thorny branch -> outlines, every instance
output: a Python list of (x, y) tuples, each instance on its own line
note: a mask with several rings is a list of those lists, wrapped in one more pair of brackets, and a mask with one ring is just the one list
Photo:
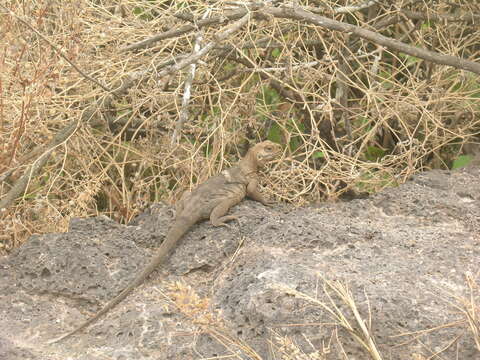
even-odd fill
[[(192, 31), (201, 29), (203, 27), (224, 23), (228, 20), (236, 20), (240, 19), (246, 15), (248, 11), (242, 10), (238, 11), (237, 10), (228, 12), (220, 16), (205, 19), (195, 22), (193, 16), (189, 16), (190, 21), (194, 21), (194, 24), (188, 24), (180, 27), (180, 28), (171, 30), (163, 33), (158, 34), (154, 36), (120, 49), (120, 52), (127, 52), (132, 50), (136, 50), (148, 47), (159, 41), (180, 36)], [(184, 20), (188, 18), (183, 17)]]

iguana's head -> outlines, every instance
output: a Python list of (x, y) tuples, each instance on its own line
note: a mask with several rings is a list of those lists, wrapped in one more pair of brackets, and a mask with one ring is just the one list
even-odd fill
[(276, 159), (281, 152), (281, 146), (271, 141), (267, 140), (259, 143), (254, 146), (250, 149), (249, 148), (249, 153), (252, 153), (256, 161), (258, 166), (263, 166), (270, 161)]

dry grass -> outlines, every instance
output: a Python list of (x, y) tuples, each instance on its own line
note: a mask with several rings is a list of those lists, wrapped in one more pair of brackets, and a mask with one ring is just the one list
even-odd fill
[[(199, 297), (191, 287), (182, 282), (170, 283), (167, 291), (161, 294), (173, 307), (199, 329), (198, 332), (204, 332), (224, 346), (225, 350), (229, 352), (228, 358), (244, 358), (240, 355), (246, 355), (250, 359), (263, 359), (248, 344), (231, 333), (224, 324), (221, 316), (212, 313), (209, 299)], [(346, 285), (337, 281), (329, 281), (324, 279), (324, 290), (329, 302), (322, 302), (316, 298), (289, 288), (279, 288), (279, 290), (303, 300), (326, 311), (331, 317), (333, 321), (329, 326), (343, 328), (366, 352), (373, 360), (381, 360), (382, 358), (375, 344), (373, 335), (371, 331), (371, 313), (367, 323), (361, 316), (351, 293)], [(305, 353), (289, 336), (283, 336), (272, 330), (273, 334), (271, 345), (275, 352), (283, 360), (324, 360), (331, 351), (329, 343), (321, 349)], [(343, 349), (342, 338), (335, 329), (332, 336), (338, 343), (340, 348)]]
[[(380, 360), (384, 358), (377, 347), (371, 323), (375, 314), (371, 313), (367, 297), (368, 313), (362, 315), (358, 309), (357, 302), (347, 285), (338, 281), (330, 281), (322, 277), (323, 289), (326, 301), (319, 300), (319, 298), (293, 289), (279, 286), (278, 290), (295, 297), (324, 311), (330, 318), (332, 322), (323, 324), (327, 327), (332, 329), (331, 339), (324, 339), (324, 346), (306, 354), (291, 337), (283, 335), (272, 330), (271, 346), (281, 359), (288, 360), (322, 360), (332, 356), (334, 341), (345, 358), (349, 358), (344, 349), (345, 336), (349, 336), (363, 349), (370, 359)], [(238, 350), (252, 359), (262, 359), (247, 343), (237, 337), (230, 335), (228, 328), (224, 325), (221, 317), (211, 313), (211, 307), (208, 299), (199, 297), (192, 288), (183, 283), (177, 282), (170, 285), (168, 291), (162, 294), (182, 314), (201, 331), (207, 333), (225, 347), (231, 354), (232, 358), (240, 358)], [(472, 336), (480, 353), (480, 311), (479, 302), (480, 296), (479, 275), (466, 274), (466, 284), (470, 292), (465, 296), (459, 296), (444, 289), (440, 289), (444, 295), (442, 299), (447, 302), (453, 311), (460, 315), (460, 320), (425, 330), (399, 334), (395, 336), (399, 342), (398, 347), (400, 348), (413, 341), (423, 345), (426, 352), (432, 354), (429, 358), (441, 357), (443, 352), (457, 342), (460, 336), (455, 337), (439, 350), (434, 351), (425, 346), (420, 338), (425, 335), (435, 336), (435, 332), (446, 328), (459, 327), (465, 329), (464, 336)], [(427, 359), (424, 355), (413, 353), (410, 358), (419, 360)], [(345, 330), (341, 335), (338, 331), (339, 328)], [(404, 341), (404, 337), (410, 340)]]
[[(352, 294), (347, 285), (339, 281), (332, 281), (322, 278), (323, 284), (323, 291), (329, 301), (322, 301), (317, 298), (290, 288), (281, 289), (286, 293), (294, 296), (318, 307), (326, 312), (333, 322), (332, 325), (342, 328), (365, 352), (371, 359), (378, 360), (383, 359), (377, 347), (371, 327), (371, 318), (372, 314), (369, 311), (367, 320), (362, 317)], [(286, 354), (291, 354), (300, 351), (293, 343), (287, 341), (290, 346), (283, 345), (280, 349), (284, 348), (287, 349)], [(325, 348), (323, 354), (320, 349), (304, 359), (321, 359), (321, 355), (326, 355)], [(343, 350), (342, 339), (335, 330), (335, 337), (346, 358), (349, 358)], [(277, 336), (277, 344), (282, 338)], [(284, 338), (283, 342), (289, 339)], [(293, 357), (297, 359), (303, 357)]]
[[(171, 140), (181, 109), (186, 70), (158, 79), (154, 76), (164, 62), (192, 52), (195, 32), (165, 39), (146, 49), (121, 51), (124, 47), (158, 33), (178, 28), (188, 23), (173, 16), (177, 11), (192, 12), (200, 19), (209, 7), (211, 16), (217, 16), (228, 5), (222, 2), (191, 1), (185, 2), (126, 0), (119, 7), (117, 1), (77, 1), (75, 6), (67, 6), (60, 2), (34, 0), (26, 2), (8, 1), (8, 8), (27, 22), (84, 72), (110, 88), (115, 88), (120, 80), (139, 71), (152, 71), (143, 82), (131, 88), (125, 96), (117, 97), (110, 108), (98, 112), (92, 121), (82, 123), (73, 135), (57, 147), (41, 174), (30, 179), (27, 192), (0, 214), (0, 245), (5, 252), (23, 242), (30, 234), (65, 230), (71, 217), (104, 214), (122, 222), (128, 222), (148, 203), (156, 201), (172, 202), (183, 191), (234, 162), (246, 149), (247, 143), (269, 138), (285, 145), (284, 157), (270, 169), (264, 190), (277, 199), (299, 205), (314, 200), (337, 197), (347, 190), (374, 191), (404, 182), (414, 173), (430, 168), (447, 168), (461, 154), (466, 143), (475, 141), (479, 132), (480, 88), (477, 75), (396, 53), (346, 35), (284, 19), (253, 20), (228, 40), (221, 43), (197, 66), (185, 125), (178, 145), (172, 145)], [(3, 39), (0, 49), (0, 194), (6, 194), (24, 172), (45, 150), (44, 146), (70, 121), (80, 118), (86, 107), (105, 95), (105, 90), (82, 76), (41, 38), (12, 15), (1, 11), (0, 30)], [(407, 20), (384, 29), (383, 34), (413, 45), (474, 60), (479, 58), (480, 34), (468, 23), (451, 21), (443, 22)], [(387, 6), (361, 12), (333, 14), (330, 10), (346, 2), (328, 0), (323, 15), (368, 28), (393, 14), (396, 9)], [(432, 14), (479, 11), (475, 2), (463, 1), (460, 10), (443, 3), (428, 7)], [(203, 27), (203, 44), (209, 43), (225, 24)], [(424, 12), (426, 7), (421, 1), (410, 9)]]
[[(410, 342), (417, 342), (425, 348), (426, 352), (431, 354), (428, 359), (441, 357), (445, 351), (456, 345), (458, 341), (461, 337), (467, 337), (472, 339), (479, 353), (480, 351), (480, 273), (475, 274), (469, 273), (465, 273), (465, 285), (468, 290), (468, 294), (458, 294), (458, 289), (451, 289), (444, 287), (436, 289), (439, 294), (432, 294), (432, 298), (437, 298), (443, 302), (448, 306), (448, 311), (456, 315), (458, 319), (449, 323), (439, 325), (431, 328), (399, 334), (392, 337), (401, 339), (396, 347), (401, 347)], [(425, 335), (434, 336), (436, 332), (443, 330), (448, 328), (458, 329), (457, 334), (445, 344), (435, 350), (429, 348), (422, 342), (421, 337)], [(404, 342), (403, 338), (407, 338)], [(427, 359), (422, 357), (421, 359)]]
[[(210, 303), (210, 299), (201, 297), (196, 294), (195, 290), (183, 282), (176, 282), (170, 284), (166, 292), (164, 293), (160, 291), (161, 295), (181, 314), (189, 320), (194, 325), (198, 328), (198, 333), (205, 333), (222, 345), (229, 354), (217, 357), (219, 358), (238, 359), (243, 359), (247, 355), (249, 359), (256, 360), (262, 360), (261, 356), (245, 342), (235, 336), (232, 336), (231, 333), (225, 325), (221, 317), (217, 314), (212, 313)], [(205, 359), (202, 355), (197, 353), (198, 359)]]
[(463, 326), (465, 329), (465, 333), (472, 337), (479, 353), (480, 353), (480, 272), (476, 274), (466, 273), (465, 276), (465, 280), (466, 286), (469, 290), (468, 294), (463, 296), (456, 294), (451, 291), (443, 290), (442, 292), (446, 294), (445, 299), (453, 310), (460, 315), (461, 321), (455, 326)]

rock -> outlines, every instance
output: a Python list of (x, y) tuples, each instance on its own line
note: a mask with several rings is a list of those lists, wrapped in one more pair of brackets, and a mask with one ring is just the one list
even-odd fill
[[(480, 359), (480, 352), (461, 312), (454, 305), (462, 298), (471, 299), (466, 275), (476, 281), (476, 307), (480, 304), (479, 262), (480, 258), (480, 171), (476, 166), (458, 172), (434, 171), (421, 174), (399, 187), (389, 189), (365, 199), (295, 209), (281, 206), (267, 208), (251, 201), (245, 201), (233, 210), (247, 214), (229, 228), (213, 228), (207, 223), (198, 224), (186, 235), (172, 255), (147, 281), (107, 315), (81, 333), (62, 343), (50, 345), (46, 342), (77, 326), (121, 290), (146, 264), (162, 240), (171, 223), (168, 207), (156, 204), (126, 227), (103, 217), (72, 220), (68, 233), (36, 235), (0, 262), (0, 358), (6, 360), (27, 359), (195, 359), (234, 355), (240, 359), (280, 359), (286, 353), (293, 359), (339, 359), (342, 351), (351, 359), (366, 359), (369, 355), (352, 333), (362, 334), (353, 310), (359, 312), (383, 359), (425, 359), (440, 351), (444, 359)], [(353, 328), (348, 330), (338, 324), (339, 311)], [(348, 295), (355, 303), (348, 305), (343, 298)]]

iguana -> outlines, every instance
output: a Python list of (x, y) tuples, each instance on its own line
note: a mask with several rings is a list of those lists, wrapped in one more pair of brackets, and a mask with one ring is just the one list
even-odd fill
[(234, 166), (223, 171), (219, 174), (210, 178), (192, 191), (184, 193), (176, 205), (176, 216), (173, 224), (155, 255), (144, 269), (134, 278), (129, 285), (92, 317), (76, 328), (68, 333), (50, 341), (49, 343), (54, 343), (65, 339), (87, 327), (109, 311), (123, 300), (153, 272), (165, 259), (181, 238), (193, 225), (202, 220), (210, 219), (212, 226), (222, 226), (228, 221), (236, 219), (236, 215), (226, 215), (230, 208), (242, 201), (246, 196), (265, 205), (270, 205), (258, 190), (257, 169), (278, 156), (281, 150), (279, 145), (270, 141), (263, 141), (250, 148), (245, 156)]

